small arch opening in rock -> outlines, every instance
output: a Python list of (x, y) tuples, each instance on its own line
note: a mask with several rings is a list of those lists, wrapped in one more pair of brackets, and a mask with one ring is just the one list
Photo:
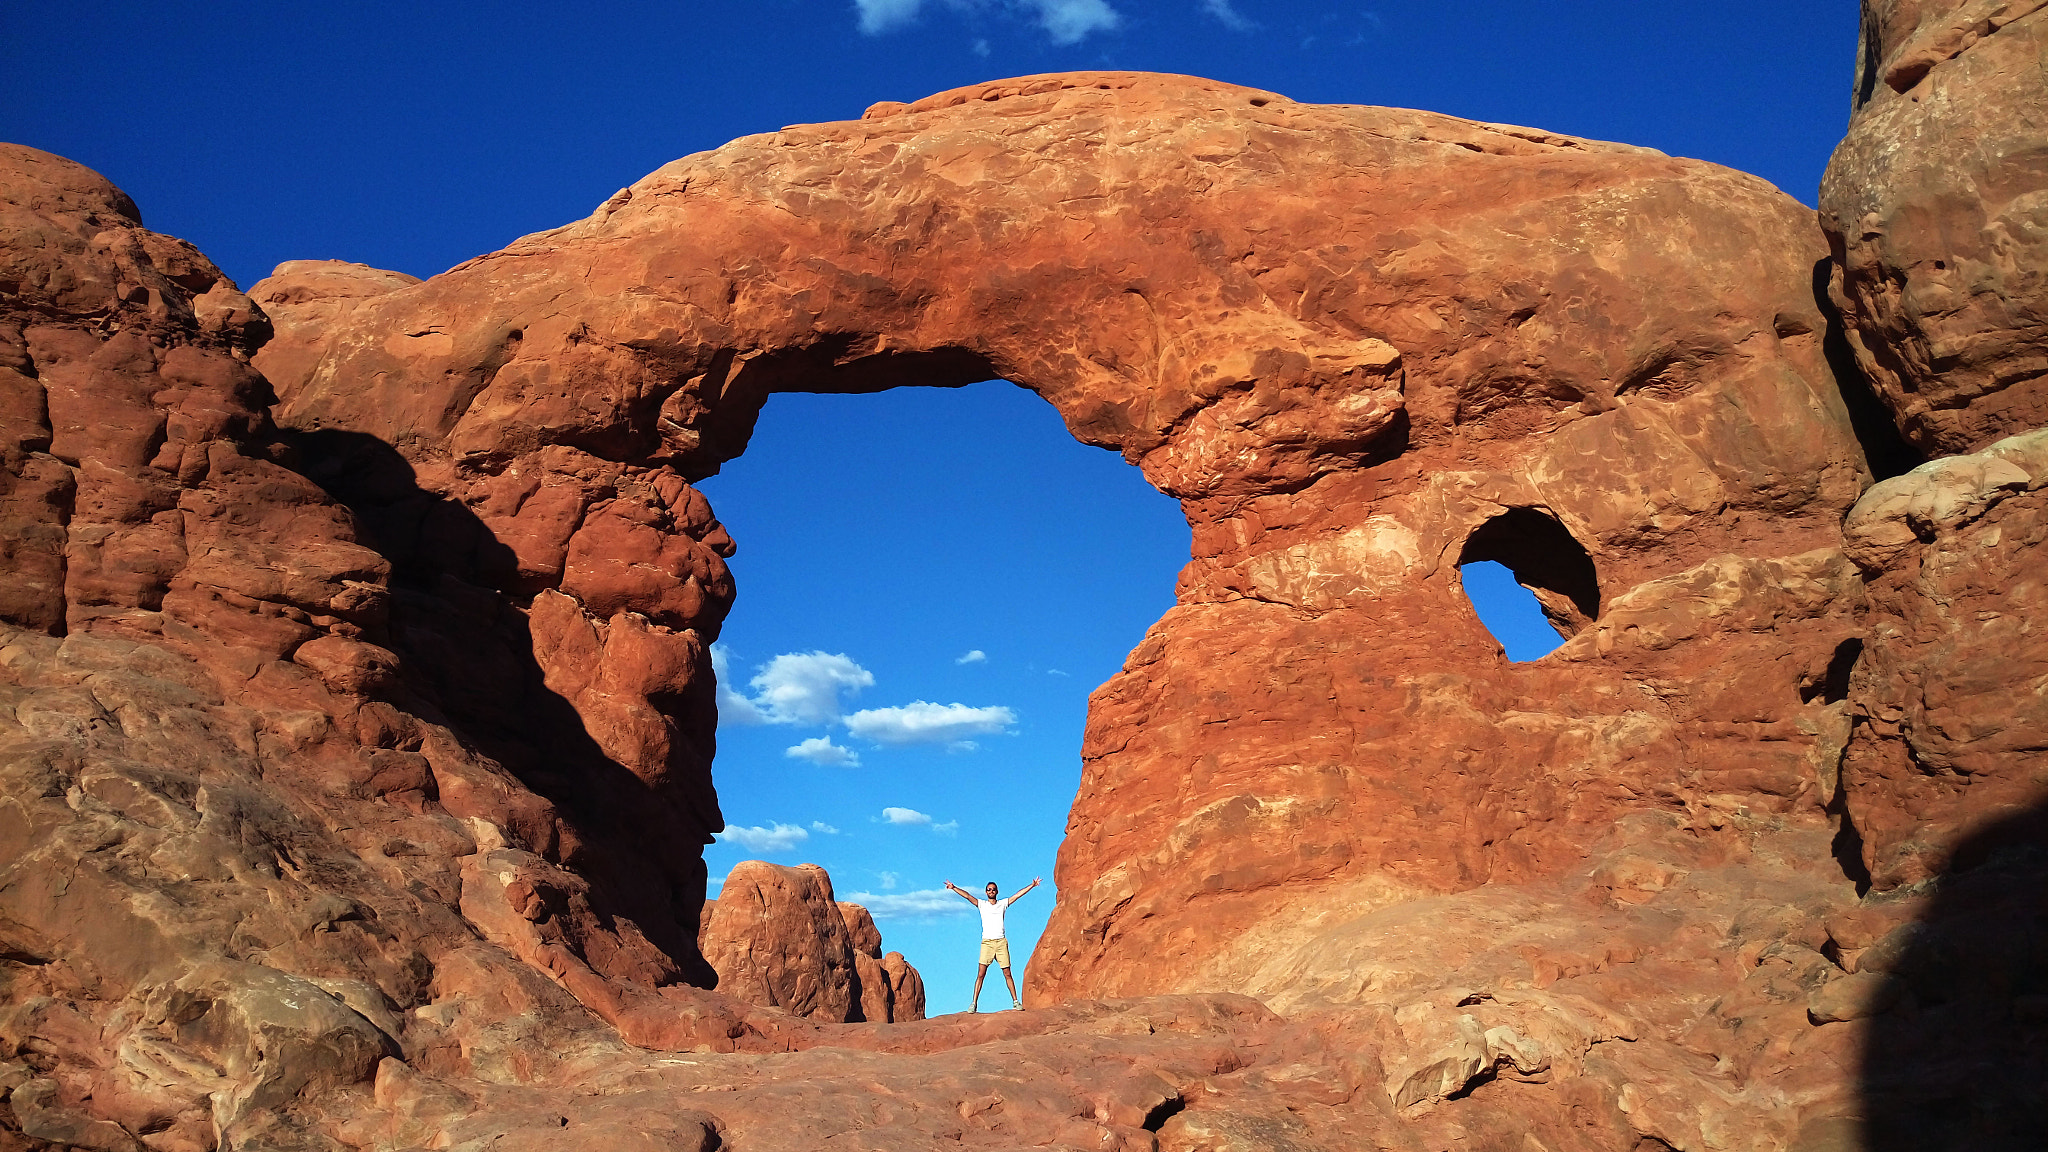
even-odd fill
[[(1477, 615), (1512, 658), (1520, 662), (1542, 657), (1596, 619), (1600, 606), (1597, 572), (1588, 552), (1556, 519), (1533, 507), (1508, 508), (1469, 535), (1458, 559), (1462, 582)], [(1557, 639), (1543, 635), (1546, 625)]]

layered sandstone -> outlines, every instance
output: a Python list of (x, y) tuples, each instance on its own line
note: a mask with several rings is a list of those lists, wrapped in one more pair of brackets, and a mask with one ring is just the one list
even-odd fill
[[(1893, 306), (1900, 246), (1829, 244), (1812, 214), (1753, 177), (1648, 151), (1398, 110), (1319, 106), (1191, 78), (1082, 73), (986, 84), (686, 157), (617, 194), (592, 216), (423, 282), (346, 264), (290, 264), (242, 298), (90, 172), (17, 149), (9, 203), (8, 554), (8, 822), (6, 1084), (15, 1128), (80, 1146), (544, 1147), (564, 1134), (631, 1147), (1018, 1146), (1194, 1150), (1482, 1147), (1819, 1149), (1933, 1138), (1945, 1116), (1981, 1146), (2024, 1146), (2038, 1115), (2040, 848), (2042, 453), (2024, 367), (2041, 352), (2023, 260), (1960, 306)], [(1093, 701), (1052, 922), (1029, 969), (1026, 1013), (908, 1024), (909, 986), (819, 873), (761, 865), (730, 881), (707, 917), (697, 845), (716, 827), (707, 646), (730, 599), (729, 540), (690, 483), (741, 451), (767, 394), (961, 382), (1010, 378), (1181, 501), (1196, 532), (1176, 605)], [(1930, 83), (1990, 126), (2002, 89), (1961, 79), (2038, 27), (2015, 5), (1872, 4), (1866, 53), (1897, 114), (1861, 113), (1829, 179), (1906, 237), (2009, 210), (1900, 169), (1927, 133), (1898, 102)], [(1570, 640), (1541, 662), (1509, 663), (1463, 601), (1457, 566), (1486, 558), (1510, 564)], [(1922, 451), (1979, 450), (1886, 479), (1896, 454), (1858, 413), (1868, 388)]]

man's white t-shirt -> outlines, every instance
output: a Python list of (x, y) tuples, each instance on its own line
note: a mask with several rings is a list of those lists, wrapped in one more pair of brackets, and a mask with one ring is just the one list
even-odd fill
[(974, 898), (982, 920), (982, 938), (986, 940), (1005, 939), (1004, 917), (1007, 906), (1018, 897), (1012, 896), (991, 901), (980, 898)]

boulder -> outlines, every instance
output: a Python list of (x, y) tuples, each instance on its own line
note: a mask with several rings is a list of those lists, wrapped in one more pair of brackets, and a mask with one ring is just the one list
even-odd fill
[[(922, 983), (914, 970), (893, 952), (898, 968), (891, 969), (880, 951), (881, 937), (871, 915), (862, 905), (835, 901), (829, 876), (817, 865), (782, 866), (760, 861), (743, 861), (732, 868), (705, 918), (700, 937), (703, 953), (718, 975), (718, 990), (747, 1003), (780, 1009), (800, 1017), (827, 1022), (869, 1021), (879, 1023), (923, 1019)], [(906, 991), (899, 1004), (898, 987)]]

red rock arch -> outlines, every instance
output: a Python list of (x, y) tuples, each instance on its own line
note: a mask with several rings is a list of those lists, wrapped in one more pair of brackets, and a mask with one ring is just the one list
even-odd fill
[[(1045, 396), (1080, 440), (1116, 449), (1186, 508), (1195, 542), (1176, 606), (1094, 701), (1057, 912), (1032, 968), (1033, 995), (1058, 997), (1257, 984), (1273, 952), (1262, 931), (1358, 886), (1436, 892), (1555, 869), (1629, 803), (1620, 784), (1564, 790), (1545, 762), (1628, 718), (1626, 685), (1672, 658), (1590, 628), (1543, 674), (1504, 668), (1457, 598), (1454, 554), (1503, 508), (1551, 507), (1596, 560), (1611, 602), (1724, 554), (1780, 556), (1828, 539), (1868, 475), (1826, 368), (1809, 270), (1824, 251), (1810, 212), (1752, 177), (1647, 151), (1401, 110), (1306, 106), (1266, 93), (1185, 78), (1085, 73), (1004, 82), (874, 110), (860, 122), (792, 128), (675, 162), (614, 196), (590, 217), (405, 287), (336, 265), (288, 268), (255, 290), (280, 328), (257, 362), (278, 387), (286, 424), (346, 428), (399, 447), (427, 487), (463, 505), (516, 554), (537, 656), (609, 755), (655, 787), (705, 791), (708, 766), (656, 736), (677, 721), (649, 700), (684, 697), (709, 674), (700, 652), (723, 610), (679, 542), (709, 522), (682, 486), (744, 449), (759, 404), (776, 389), (854, 392), (1000, 375)], [(606, 659), (631, 642), (616, 664), (670, 669), (627, 693), (589, 691), (571, 668)], [(1651, 725), (1678, 789), (1688, 784), (1689, 719), (1671, 714)], [(624, 559), (675, 577), (622, 585)], [(1508, 710), (1543, 720), (1510, 733), (1488, 719)], [(1831, 650), (1838, 636), (1770, 640)], [(1575, 766), (1600, 781), (1619, 766)]]

